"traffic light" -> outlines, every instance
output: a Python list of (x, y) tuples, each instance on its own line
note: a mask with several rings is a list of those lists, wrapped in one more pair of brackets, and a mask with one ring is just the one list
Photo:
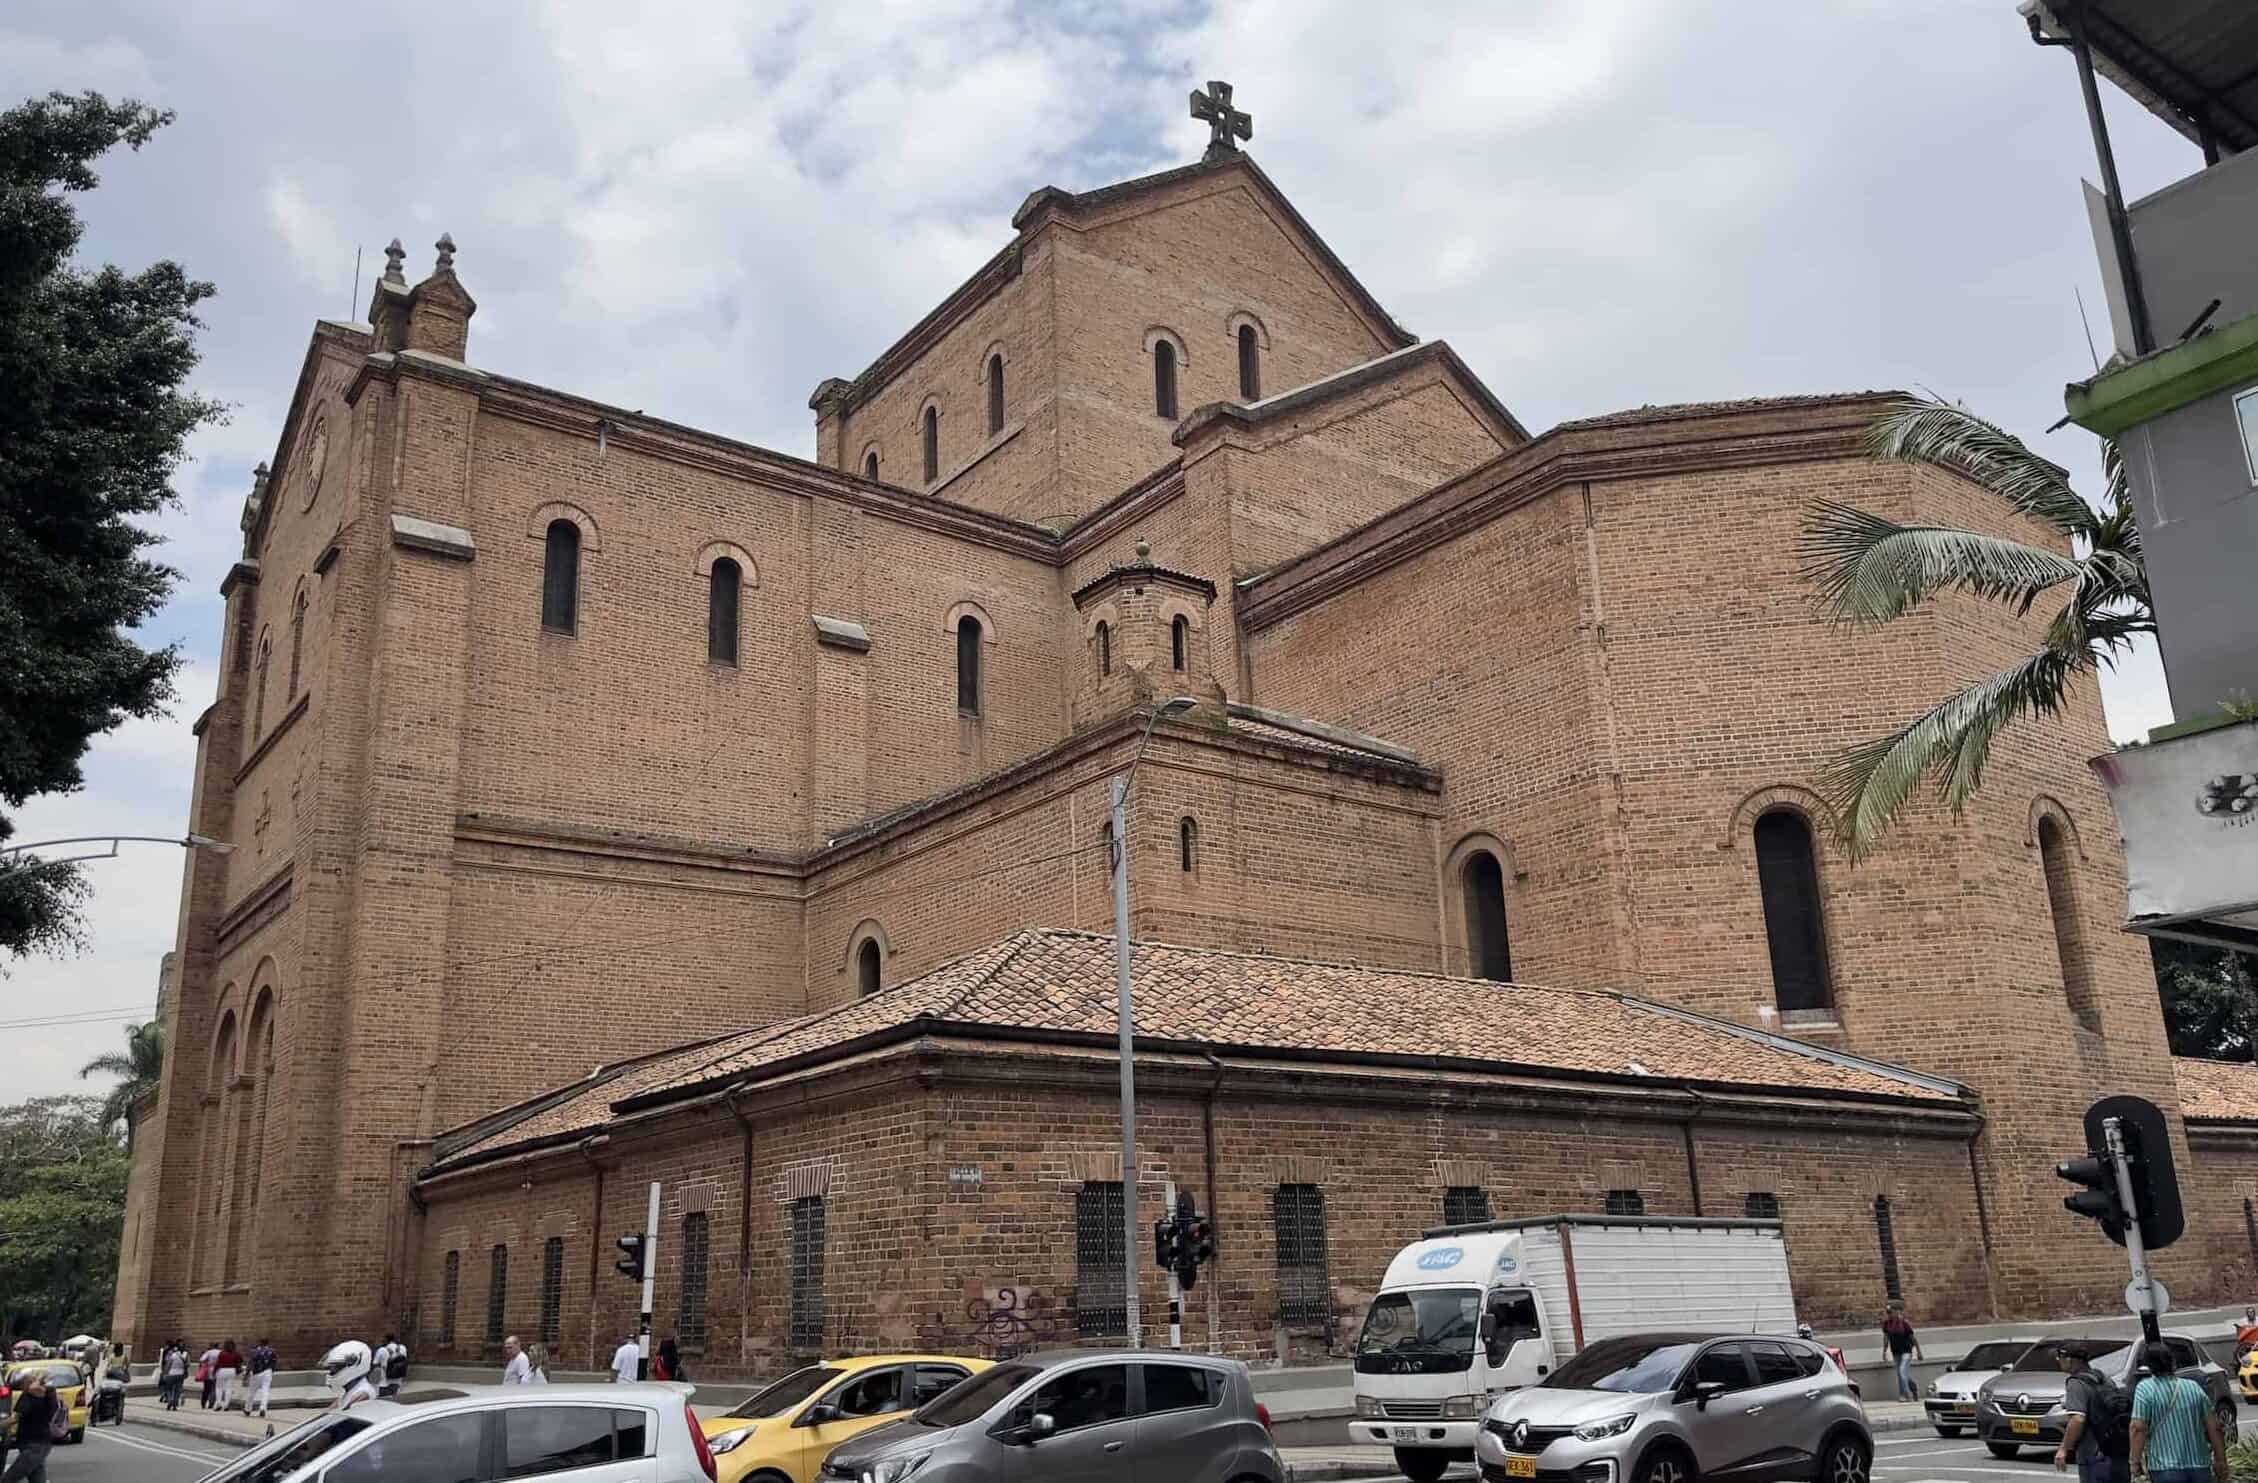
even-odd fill
[(1155, 1221), (1153, 1231), (1155, 1263), (1164, 1270), (1174, 1270), (1180, 1263), (1181, 1234), (1176, 1214), (1171, 1213), (1162, 1216)]
[[(2089, 1154), (2057, 1164), (2056, 1174), (2085, 1188), (2064, 1199), (2064, 1207), (2074, 1214), (2097, 1221), (2113, 1243), (2125, 1245), (2127, 1225), (2137, 1225), (2144, 1251), (2160, 1250), (2178, 1240), (2184, 1230), (2184, 1217), (2165, 1117), (2154, 1104), (2138, 1097), (2120, 1096), (2098, 1100), (2084, 1114)], [(2125, 1209), (2108, 1143), (2106, 1123), (2115, 1118), (2130, 1178), (2134, 1206)]]
[(615, 1270), (635, 1282), (641, 1282), (646, 1275), (645, 1239), (640, 1233), (616, 1238), (615, 1245), (622, 1254), (615, 1262)]
[(2112, 1241), (2123, 1245), (2125, 1222), (2113, 1163), (2104, 1152), (2061, 1162), (2055, 1167), (2058, 1176), (2084, 1187), (2080, 1192), (2063, 1198), (2064, 1208), (2073, 1214), (2097, 1221)]

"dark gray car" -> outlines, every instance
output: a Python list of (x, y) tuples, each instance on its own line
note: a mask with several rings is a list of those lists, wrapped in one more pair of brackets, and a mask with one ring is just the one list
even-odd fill
[(1144, 1351), (1106, 1352), (1056, 1351), (998, 1365), (962, 1382), (905, 1419), (863, 1433), (833, 1450), (820, 1471), (824, 1483), (904, 1483), (986, 1483), (990, 1480), (1048, 1480), (1052, 1483), (1130, 1483), (1133, 1475), (1175, 1483), (1284, 1483), (1285, 1473), (1243, 1363), (1214, 1357)]
[[(1977, 1434), (1994, 1456), (2011, 1459), (2026, 1447), (2057, 1447), (2066, 1429), (2067, 1417), (2063, 1409), (2067, 1379), (2055, 1359), (2058, 1345), (2075, 1342), (2092, 1353), (2091, 1367), (2120, 1386), (2128, 1385), (2147, 1372), (2137, 1364), (2141, 1341), (2119, 1338), (2040, 1341), (2016, 1366), (1986, 1382), (1978, 1393), (1975, 1416)], [(2180, 1375), (2202, 1384), (2231, 1439), (2237, 1434), (2232, 1376), (2188, 1336), (2167, 1333), (2162, 1340), (2173, 1349)]]

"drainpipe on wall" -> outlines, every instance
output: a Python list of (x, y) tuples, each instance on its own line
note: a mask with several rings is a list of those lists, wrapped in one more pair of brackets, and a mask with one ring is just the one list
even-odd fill
[(2000, 1305), (1993, 1259), (1993, 1241), (1977, 1150), (1977, 1144), (1989, 1124), (1978, 1111), (1978, 1128), (1966, 1143), (1970, 1175), (1979, 1224), (1980, 1247), (1987, 1288), (1990, 1316), (1996, 1320), (2000, 1315)]
[(1689, 1082), (1682, 1088), (1694, 1101), (1694, 1109), (1680, 1122), (1693, 1214), (1696, 1219), (1704, 1217), (1702, 1192), (1692, 1125), (1706, 1111), (1706, 1099)]
[(598, 1134), (581, 1140), (573, 1146), (593, 1170), (593, 1188), (591, 1218), (589, 1227), (588, 1292), (588, 1353), (584, 1368), (593, 1370), (597, 1367), (597, 1325), (599, 1273), (602, 1249), (602, 1217), (606, 1169), (596, 1157), (594, 1150), (608, 1141), (608, 1135)]
[(739, 1340), (740, 1362), (746, 1358), (750, 1331), (750, 1297), (751, 1183), (753, 1163), (753, 1133), (751, 1121), (738, 1104), (738, 1098), (747, 1088), (739, 1086), (731, 1088), (724, 1098), (725, 1104), (742, 1129), (742, 1143), (740, 1181), (740, 1235), (738, 1251), (739, 1293)]
[(420, 1339), (416, 1332), (416, 1321), (420, 1307), (417, 1281), (420, 1271), (423, 1219), (429, 1208), (415, 1176), (413, 1164), (405, 1157), (412, 1148), (430, 1149), (430, 1139), (415, 1139), (396, 1142), (396, 1157), (407, 1172), (406, 1185), (410, 1208), (403, 1220), (402, 1239), (394, 1274), (395, 1292), (400, 1295), (401, 1307), (393, 1316), (398, 1331)]
[(1210, 1050), (1204, 1054), (1211, 1067), (1211, 1080), (1203, 1102), (1204, 1161), (1208, 1219), (1216, 1240), (1216, 1252), (1207, 1286), (1207, 1318), (1209, 1350), (1217, 1355), (1223, 1352), (1220, 1330), (1220, 1263), (1224, 1242), (1219, 1216), (1216, 1143), (1214, 1120), (1215, 1104), (1224, 1072), (1224, 1064)]

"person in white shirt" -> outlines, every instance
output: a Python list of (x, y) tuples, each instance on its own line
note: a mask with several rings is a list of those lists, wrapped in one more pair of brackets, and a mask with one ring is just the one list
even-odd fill
[(505, 1386), (531, 1384), (532, 1364), (517, 1335), (511, 1335), (505, 1339), (505, 1353), (508, 1359), (500, 1382)]
[(632, 1383), (637, 1380), (641, 1356), (637, 1339), (631, 1336), (621, 1344), (615, 1352), (611, 1365), (616, 1383)]
[(377, 1398), (376, 1389), (368, 1380), (373, 1358), (369, 1347), (359, 1340), (347, 1340), (333, 1347), (323, 1360), (327, 1387), (338, 1397), (334, 1408), (342, 1410)]
[(549, 1383), (546, 1373), (546, 1350), (543, 1345), (536, 1343), (526, 1347), (526, 1354), (530, 1364), (530, 1375), (527, 1383), (534, 1385), (545, 1385)]

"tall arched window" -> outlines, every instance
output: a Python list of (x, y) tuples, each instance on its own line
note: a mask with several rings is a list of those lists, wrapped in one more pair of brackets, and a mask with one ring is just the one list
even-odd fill
[(2042, 859), (2046, 889), (2062, 981), (2071, 1011), (2083, 1029), (2099, 1032), (2101, 1025), (2089, 958), (2081, 929), (2074, 871), (2074, 851), (2059, 822), (2053, 817), (2040, 817), (2036, 831)]
[(957, 702), (959, 711), (968, 715), (979, 715), (981, 707), (981, 628), (977, 618), (967, 615), (959, 619), (956, 630), (957, 672)]
[(938, 410), (934, 407), (928, 407), (923, 414), (922, 433), (923, 479), (930, 484), (937, 480), (939, 471), (938, 450)]
[(738, 621), (742, 574), (738, 563), (729, 558), (717, 558), (712, 563), (709, 578), (709, 616), (708, 655), (711, 662), (732, 666), (738, 663)]
[(274, 1065), (273, 999), (271, 994), (263, 995), (253, 1011), (245, 1061), (252, 1079), (244, 1116), (247, 1130), (237, 1161), (237, 1198), (231, 1221), (229, 1266), (231, 1279), (239, 1273), (252, 1240), (258, 1229), (256, 1218), (259, 1210)]
[(1188, 660), (1190, 624), (1188, 617), (1178, 614), (1171, 623), (1172, 663), (1174, 671), (1181, 673), (1188, 669)]
[(1195, 818), (1186, 815), (1179, 821), (1180, 869), (1189, 874), (1195, 870), (1197, 862), (1198, 828)]
[(1164, 339), (1155, 342), (1153, 349), (1154, 391), (1156, 415), (1174, 420), (1178, 415), (1177, 370), (1176, 348), (1172, 342)]
[(1753, 828), (1760, 891), (1777, 1006), (1783, 1012), (1825, 1010), (1831, 1005), (1813, 835), (1805, 817), (1792, 809), (1777, 808), (1760, 815)]
[(1497, 858), (1484, 849), (1469, 856), (1462, 873), (1470, 970), (1474, 976), (1497, 981), (1511, 981), (1512, 973), (1505, 903), (1503, 870)]
[(1261, 397), (1260, 384), (1259, 347), (1256, 331), (1251, 324), (1242, 324), (1237, 331), (1237, 345), (1240, 391), (1242, 399), (1249, 401), (1257, 400)]
[(576, 632), (578, 571), (581, 542), (581, 530), (572, 520), (556, 519), (546, 529), (541, 621), (544, 628), (554, 632), (569, 634)]
[(254, 743), (264, 733), (264, 715), (271, 656), (271, 638), (262, 633), (256, 655), (254, 682), (254, 708), (250, 737)]
[(866, 997), (879, 991), (881, 984), (881, 951), (876, 939), (866, 939), (857, 951), (858, 993)]
[(875, 449), (866, 454), (864, 466), (864, 477), (874, 482), (879, 480), (880, 463), (878, 454)]
[(987, 410), (988, 434), (992, 437), (1001, 432), (1004, 425), (1005, 404), (1004, 391), (1004, 363), (1001, 352), (990, 356), (987, 367)]
[(1101, 621), (1095, 627), (1095, 642), (1098, 665), (1101, 676), (1111, 675), (1111, 629), (1108, 623)]
[(294, 700), (298, 692), (301, 672), (301, 665), (308, 600), (305, 590), (301, 587), (294, 596), (291, 626), (287, 698)]

